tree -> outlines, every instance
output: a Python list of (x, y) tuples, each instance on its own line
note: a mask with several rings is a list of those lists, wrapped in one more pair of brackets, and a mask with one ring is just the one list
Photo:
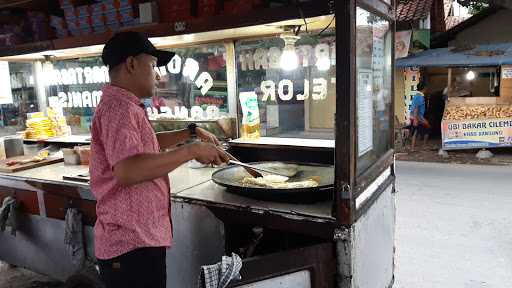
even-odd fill
[(502, 7), (508, 9), (512, 9), (512, 0), (458, 0), (458, 3), (464, 6), (469, 8), (469, 12), (472, 14), (476, 14), (488, 7)]
[(491, 0), (459, 0), (458, 3), (465, 7), (469, 8), (469, 13), (473, 15), (477, 14), (483, 10), (491, 5), (493, 5), (495, 1)]

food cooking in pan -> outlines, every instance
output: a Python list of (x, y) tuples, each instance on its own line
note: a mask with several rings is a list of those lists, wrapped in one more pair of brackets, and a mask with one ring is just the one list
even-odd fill
[(265, 175), (262, 177), (255, 178), (251, 176), (244, 177), (241, 181), (243, 185), (263, 187), (265, 188), (282, 189), (308, 188), (316, 187), (319, 186), (320, 178), (319, 176), (313, 176), (306, 179), (299, 181), (286, 182), (290, 179), (287, 177), (276, 175)]

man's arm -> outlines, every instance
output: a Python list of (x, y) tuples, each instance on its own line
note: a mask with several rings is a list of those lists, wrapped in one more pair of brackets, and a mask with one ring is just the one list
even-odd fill
[(183, 130), (169, 131), (155, 133), (159, 144), (162, 150), (163, 150), (174, 147), (177, 145), (186, 141), (191, 138), (190, 131), (187, 129), (181, 129)]
[(190, 160), (195, 159), (201, 163), (206, 164), (214, 164), (219, 165), (228, 162), (229, 159), (222, 149), (218, 148), (211, 144), (207, 143), (195, 143), (180, 147), (171, 151), (156, 153), (143, 153), (132, 156), (118, 162), (113, 168), (113, 172), (119, 183), (126, 186), (134, 185), (143, 182), (148, 181), (165, 176), (170, 172)]
[[(182, 143), (190, 139), (191, 135), (189, 129), (182, 129), (182, 130), (159, 132), (155, 134), (159, 143), (161, 149), (163, 150), (174, 147), (178, 144)], [(198, 138), (205, 142), (211, 143), (217, 146), (221, 145), (215, 135), (209, 132), (204, 129), (197, 127), (196, 132)]]

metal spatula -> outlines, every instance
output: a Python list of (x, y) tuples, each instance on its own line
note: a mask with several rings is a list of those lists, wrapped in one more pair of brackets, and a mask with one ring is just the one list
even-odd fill
[[(241, 166), (245, 168), (248, 168), (252, 170), (256, 170), (264, 172), (275, 175), (277, 175), (285, 177), (291, 177), (283, 173), (279, 172), (264, 168), (247, 164), (239, 161), (234, 160), (230, 160), (229, 163)], [(252, 176), (255, 177), (262, 177), (262, 174), (258, 172), (257, 173), (261, 176)]]
[[(238, 166), (242, 166), (253, 178), (263, 177), (263, 175), (259, 172), (252, 168), (247, 166), (248, 165), (240, 165)], [(230, 158), (230, 163), (238, 165), (238, 164), (234, 163), (235, 162), (243, 164), (244, 164), (235, 157), (226, 151), (224, 149), (224, 151), (229, 158)], [(233, 160), (234, 162), (232, 162)]]

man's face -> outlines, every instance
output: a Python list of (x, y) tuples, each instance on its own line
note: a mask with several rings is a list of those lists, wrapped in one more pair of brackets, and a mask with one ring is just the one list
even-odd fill
[(135, 83), (137, 83), (139, 94), (138, 96), (144, 98), (149, 98), (155, 95), (157, 85), (160, 79), (158, 74), (155, 69), (157, 62), (157, 58), (148, 54), (141, 54), (133, 58), (135, 58), (134, 68), (132, 76), (133, 76)]

